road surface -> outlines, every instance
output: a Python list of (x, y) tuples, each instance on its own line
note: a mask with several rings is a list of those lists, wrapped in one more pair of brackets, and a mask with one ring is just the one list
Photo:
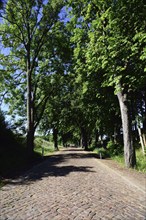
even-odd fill
[[(146, 198), (144, 182), (139, 181), (139, 184), (131, 180), (129, 173), (126, 177), (126, 172), (121, 172), (118, 168), (114, 168), (110, 163), (106, 163), (102, 160), (95, 157), (95, 154), (78, 149), (65, 149), (67, 150), (62, 150), (52, 156), (50, 156), (43, 162), (32, 169), (20, 178), (12, 181), (0, 189), (0, 220), (79, 220), (112, 220), (110, 219), (119, 220), (146, 220)], [(143, 176), (140, 175), (142, 181), (145, 181)], [(136, 174), (135, 181), (139, 179)]]

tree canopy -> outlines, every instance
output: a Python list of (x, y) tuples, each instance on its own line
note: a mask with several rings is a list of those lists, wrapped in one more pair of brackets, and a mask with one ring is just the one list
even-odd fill
[(1, 37), (3, 49), (0, 56), (1, 58), (0, 64), (1, 70), (0, 80), (1, 84), (1, 96), (9, 106), (10, 115), (17, 115), (21, 116), (18, 125), (23, 123), (27, 137), (27, 146), (29, 154), (33, 154), (34, 142), (34, 135), (37, 128), (47, 133), (51, 128), (53, 131), (55, 146), (57, 150), (57, 141), (59, 136), (65, 144), (69, 139), (82, 146), (87, 150), (94, 143), (97, 147), (97, 141), (103, 143), (103, 138), (124, 145), (124, 151), (125, 163), (127, 167), (135, 167), (136, 161), (134, 142), (138, 140), (138, 135), (142, 146), (143, 151), (145, 154), (146, 136), (146, 32), (146, 5), (143, 0), (125, 1), (120, 0), (116, 1), (111, 0), (105, 1), (100, 0), (96, 1), (85, 0), (77, 1), (67, 1), (53, 0), (49, 1), (37, 0), (32, 1), (28, 0), (8, 0), (1, 6), (1, 15), (2, 21), (0, 25)]

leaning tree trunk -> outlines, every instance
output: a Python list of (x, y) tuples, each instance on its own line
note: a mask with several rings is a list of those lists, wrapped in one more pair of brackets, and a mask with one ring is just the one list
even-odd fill
[(139, 135), (140, 142), (142, 149), (143, 154), (145, 155), (145, 142), (144, 137), (141, 130), (139, 123), (137, 126)]
[(127, 98), (127, 94), (126, 94), (121, 91), (119, 91), (117, 95), (119, 102), (121, 113), (122, 124), (123, 130), (124, 148), (124, 153), (125, 163), (126, 167), (130, 168), (134, 168), (136, 165), (136, 161), (135, 150), (133, 145), (132, 136), (131, 123), (129, 111), (129, 107)]

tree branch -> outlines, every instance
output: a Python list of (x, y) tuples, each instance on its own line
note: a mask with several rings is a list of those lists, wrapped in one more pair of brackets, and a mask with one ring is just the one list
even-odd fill
[(24, 38), (23, 32), (18, 24), (12, 21), (7, 18), (6, 18), (3, 16), (1, 17), (6, 20), (11, 24), (14, 25), (16, 25), (18, 29), (19, 30), (21, 35), (22, 35), (22, 40), (21, 38), (23, 45), (24, 43), (24, 45), (27, 50), (27, 45), (25, 41), (25, 36)]

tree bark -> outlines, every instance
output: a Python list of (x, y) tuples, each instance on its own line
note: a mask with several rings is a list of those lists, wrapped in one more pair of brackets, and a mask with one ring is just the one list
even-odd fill
[(59, 150), (58, 145), (58, 129), (57, 128), (53, 128), (53, 135), (54, 147), (55, 151), (58, 151)]
[[(27, 89), (27, 148), (29, 156), (31, 156), (33, 153), (34, 145), (33, 141), (34, 143), (34, 125), (33, 110), (31, 95), (31, 82), (28, 82)], [(27, 80), (30, 81), (29, 79)], [(29, 76), (27, 77), (29, 78)]]
[(117, 95), (119, 102), (121, 113), (122, 124), (123, 130), (124, 148), (124, 153), (125, 163), (126, 167), (130, 168), (134, 168), (136, 165), (136, 159), (134, 145), (133, 147), (132, 134), (131, 123), (129, 111), (129, 107), (128, 103), (127, 94), (122, 92), (123, 91), (119, 91)]
[(99, 137), (99, 133), (98, 130), (95, 130), (95, 146), (97, 149), (98, 145)]
[(28, 156), (31, 158), (33, 156), (34, 152), (34, 131), (32, 128), (28, 130), (30, 131), (27, 132), (27, 148)]
[(27, 63), (27, 147), (28, 155), (31, 157), (33, 155), (34, 143), (34, 134), (35, 130), (34, 127), (34, 108), (33, 104), (32, 89), (31, 75), (32, 75), (30, 68), (30, 55), (29, 55), (30, 53), (28, 48)]
[(82, 142), (82, 147), (86, 150), (88, 150), (88, 140), (87, 133), (85, 128), (81, 128), (81, 132)]

